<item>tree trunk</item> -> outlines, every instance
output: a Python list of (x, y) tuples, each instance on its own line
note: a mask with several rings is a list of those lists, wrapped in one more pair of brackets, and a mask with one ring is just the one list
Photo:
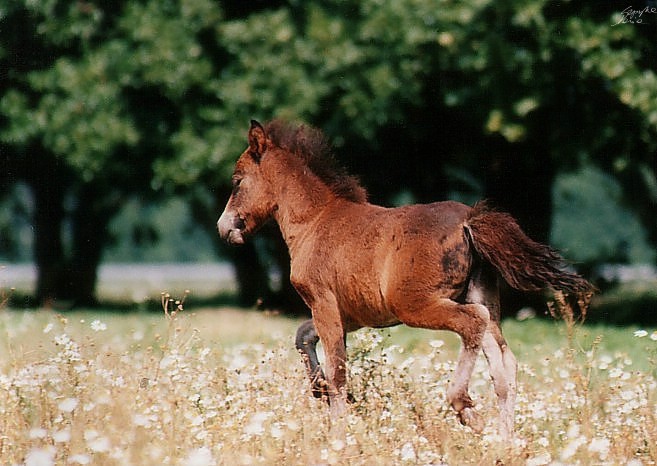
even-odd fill
[(230, 248), (229, 257), (235, 269), (238, 288), (238, 304), (241, 306), (250, 307), (254, 306), (262, 300), (267, 298), (270, 294), (269, 282), (267, 272), (261, 262), (253, 241), (250, 241), (238, 248)]
[(44, 170), (45, 175), (42, 180), (38, 175), (31, 181), (35, 199), (35, 216), (34, 220), (35, 242), (35, 260), (38, 272), (35, 298), (39, 303), (48, 305), (62, 299), (69, 306), (88, 306), (97, 304), (95, 293), (97, 278), (97, 269), (101, 260), (103, 247), (107, 238), (107, 225), (114, 211), (103, 204), (98, 191), (90, 185), (86, 186), (80, 191), (75, 210), (72, 217), (72, 242), (70, 254), (66, 254), (62, 239), (62, 228), (66, 215), (63, 207), (65, 194), (62, 183), (52, 181), (58, 179)]
[(64, 272), (65, 257), (62, 242), (61, 229), (64, 216), (63, 203), (64, 193), (60, 183), (56, 183), (38, 180), (29, 180), (33, 191), (35, 202), (34, 225), (34, 258), (37, 268), (37, 281), (35, 295), (37, 302), (44, 304), (50, 303), (57, 298)]
[(107, 228), (109, 221), (116, 212), (118, 205), (108, 202), (106, 196), (92, 185), (85, 185), (80, 192), (73, 218), (72, 231), (72, 253), (67, 272), (68, 281), (66, 288), (62, 290), (66, 297), (72, 300), (76, 306), (92, 306), (97, 305), (96, 293), (97, 277), (98, 268), (102, 258), (102, 253), (108, 237)]

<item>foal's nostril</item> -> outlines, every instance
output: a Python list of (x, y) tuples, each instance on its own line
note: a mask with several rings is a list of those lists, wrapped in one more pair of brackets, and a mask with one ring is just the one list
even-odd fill
[(235, 228), (240, 229), (238, 230), (243, 230), (246, 226), (244, 219), (240, 218), (242, 217), (237, 217), (234, 224)]

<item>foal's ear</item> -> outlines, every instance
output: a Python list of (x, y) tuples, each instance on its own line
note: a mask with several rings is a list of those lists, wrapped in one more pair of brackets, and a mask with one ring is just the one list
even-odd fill
[(251, 120), (251, 125), (248, 136), (249, 145), (249, 149), (250, 153), (254, 159), (258, 162), (267, 149), (267, 140), (264, 128), (260, 123), (255, 120)]

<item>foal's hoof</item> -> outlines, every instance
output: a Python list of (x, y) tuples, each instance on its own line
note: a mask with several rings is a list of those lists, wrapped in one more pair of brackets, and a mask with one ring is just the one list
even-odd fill
[(475, 433), (479, 434), (484, 430), (485, 424), (483, 419), (474, 409), (470, 407), (466, 407), (461, 410), (458, 414), (459, 419), (462, 424), (471, 428)]
[[(320, 382), (312, 383), (311, 390), (312, 394), (315, 398), (324, 400), (330, 405), (329, 393), (328, 388), (328, 384), (324, 381)], [(348, 392), (347, 395), (347, 403), (352, 404), (356, 403), (356, 399), (352, 394)]]

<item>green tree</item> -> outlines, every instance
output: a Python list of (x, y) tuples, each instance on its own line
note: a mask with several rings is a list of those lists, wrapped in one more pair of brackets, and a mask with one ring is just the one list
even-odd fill
[(553, 187), (556, 209), (553, 222), (552, 240), (556, 246), (566, 251), (571, 258), (591, 269), (602, 263), (621, 263), (644, 264), (655, 260), (655, 251), (648, 246), (645, 233), (640, 224), (636, 214), (622, 204), (628, 201), (624, 196), (619, 182), (601, 170), (591, 167), (585, 167), (575, 172), (559, 176)]
[[(416, 200), (427, 201), (457, 190), (475, 190), (516, 214), (535, 236), (545, 240), (549, 230), (552, 183), (557, 172), (573, 170), (588, 160), (623, 179), (626, 191), (637, 191), (637, 210), (648, 213), (655, 204), (655, 113), (657, 106), (654, 64), (654, 30), (627, 25), (613, 26), (621, 12), (612, 5), (591, 5), (543, 0), (509, 1), (441, 2), (433, 0), (373, 1), (357, 2), (294, 2), (220, 24), (216, 31), (228, 57), (220, 72), (216, 96), (220, 103), (208, 116), (209, 130), (190, 132), (174, 158), (159, 166), (159, 175), (186, 183), (193, 179), (179, 167), (195, 159), (221, 182), (244, 143), (244, 120), (277, 116), (304, 120), (322, 127), (332, 137), (343, 160), (363, 175), (376, 200), (388, 202), (403, 190), (410, 190)], [(655, 222), (644, 216), (653, 231)]]
[[(545, 0), (448, 2), (436, 0), (224, 2), (225, 16), (211, 0), (53, 2), (16, 2), (0, 11), (0, 66), (9, 71), (0, 76), (0, 140), (8, 169), (28, 180), (36, 195), (37, 258), (43, 266), (54, 258), (70, 270), (86, 260), (83, 276), (89, 276), (106, 239), (107, 222), (128, 193), (144, 196), (185, 192), (200, 223), (211, 230), (229, 189), (228, 181), (234, 160), (244, 147), (247, 121), (275, 116), (304, 121), (322, 127), (335, 144), (337, 155), (365, 180), (375, 201), (391, 204), (405, 194), (407, 199), (426, 202), (456, 194), (462, 199), (491, 198), (502, 208), (511, 211), (534, 237), (547, 241), (552, 211), (552, 186), (556, 176), (587, 164), (600, 167), (620, 182), (628, 203), (642, 219), (653, 245), (657, 243), (655, 155), (657, 148), (657, 29), (618, 23), (623, 14), (615, 5)], [(267, 275), (255, 245), (231, 254), (250, 260), (236, 260), (241, 281), (251, 298), (267, 291)], [(69, 254), (53, 230), (65, 215), (80, 222)], [(284, 269), (284, 254), (269, 255)]]
[[(188, 117), (184, 114), (204, 100), (203, 89), (213, 70), (213, 63), (203, 51), (202, 37), (221, 17), (216, 5), (211, 1), (117, 2), (104, 3), (53, 1), (14, 3), (0, 11), (0, 66), (9, 71), (2, 77), (0, 108), (4, 125), (0, 133), (7, 182), (22, 178), (32, 187), (35, 199), (35, 260), (39, 267), (37, 299), (66, 298), (84, 304), (93, 302), (97, 267), (108, 238), (107, 224), (129, 194), (152, 195), (152, 165), (156, 159), (169, 157), (174, 140)], [(71, 240), (68, 248), (61, 235), (64, 218), (71, 222)]]
[[(406, 191), (415, 201), (435, 200), (456, 192), (463, 199), (491, 197), (498, 206), (512, 212), (533, 237), (547, 242), (552, 218), (552, 186), (558, 173), (572, 171), (587, 163), (597, 165), (619, 179), (655, 243), (655, 168), (657, 99), (651, 98), (655, 91), (655, 29), (616, 24), (621, 13), (613, 4), (597, 5), (542, 0), (510, 1), (441, 2), (429, 0), (373, 1), (355, 2), (295, 2), (219, 25), (218, 35), (230, 58), (221, 71), (213, 139), (206, 134), (195, 135), (201, 142), (214, 139), (221, 166), (228, 167), (244, 145), (244, 120), (277, 116), (299, 119), (319, 125), (330, 135), (342, 160), (363, 177), (375, 201), (391, 203)], [(171, 178), (189, 158), (182, 151), (159, 168)], [(225, 170), (208, 171), (224, 180)], [(212, 159), (209, 152), (196, 160)]]

